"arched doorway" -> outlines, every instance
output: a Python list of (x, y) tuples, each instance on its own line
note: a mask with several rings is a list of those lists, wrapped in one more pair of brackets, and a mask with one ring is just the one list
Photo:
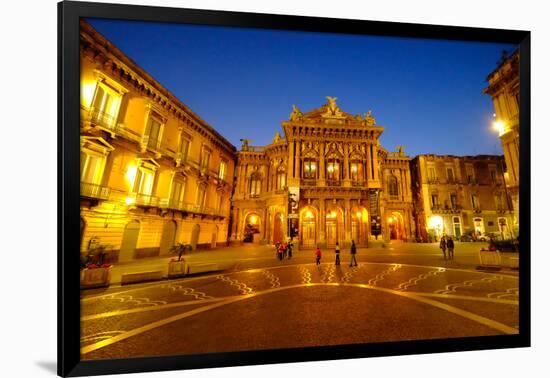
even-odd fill
[(174, 246), (177, 226), (176, 221), (171, 220), (164, 223), (163, 228), (159, 251), (159, 255), (165, 255), (169, 254), (171, 246)]
[(387, 219), (388, 228), (389, 232), (389, 236), (390, 240), (401, 240), (405, 239), (405, 234), (403, 217), (400, 212), (391, 212)]
[(351, 214), (351, 237), (357, 245), (366, 245), (368, 238), (368, 226), (369, 222), (368, 215), (366, 208), (359, 206), (353, 208)]
[(284, 241), (283, 229), (283, 225), (282, 214), (280, 213), (276, 213), (274, 217), (273, 230), (273, 243), (282, 242)]
[(473, 218), (475, 236), (478, 237), (482, 235), (485, 231), (484, 227), (483, 218), (478, 218)]
[(217, 240), (219, 228), (216, 225), (212, 234), (211, 248), (216, 248), (217, 244)]
[(300, 212), (300, 231), (299, 235), (301, 246), (305, 248), (314, 248), (317, 243), (316, 233), (317, 215), (317, 210), (309, 205)]
[(342, 210), (338, 207), (335, 206), (328, 209), (325, 214), (326, 219), (325, 222), (325, 228), (326, 242), (327, 248), (334, 248), (337, 242), (342, 245), (344, 233), (343, 230), (343, 214)]
[(140, 224), (137, 220), (133, 220), (128, 223), (125, 228), (123, 234), (119, 255), (119, 262), (130, 261), (134, 259), (135, 250), (136, 248), (139, 235), (140, 228)]
[(260, 227), (261, 219), (258, 214), (253, 212), (248, 214), (245, 219), (244, 229), (243, 236), (243, 241), (247, 243), (260, 242)]
[(196, 250), (198, 242), (199, 242), (200, 231), (200, 227), (198, 224), (194, 224), (192, 230), (190, 244), (192, 248), (192, 250)]

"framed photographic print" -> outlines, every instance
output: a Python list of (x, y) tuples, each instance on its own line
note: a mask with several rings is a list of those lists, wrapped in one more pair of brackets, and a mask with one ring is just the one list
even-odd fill
[(60, 2), (59, 8), (59, 376), (74, 376), (519, 347), (530, 346), (530, 48), (529, 31), (518, 31), (96, 3)]

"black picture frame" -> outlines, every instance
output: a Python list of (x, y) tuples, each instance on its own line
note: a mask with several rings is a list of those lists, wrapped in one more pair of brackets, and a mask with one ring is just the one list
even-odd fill
[[(530, 31), (505, 30), (339, 19), (159, 7), (65, 1), (58, 3), (58, 260), (58, 375), (63, 376), (74, 376), (142, 372), (322, 360), (490, 349), (528, 347), (531, 339), (530, 310), (530, 136)], [(79, 256), (73, 252), (78, 247), (79, 201), (79, 184), (77, 180), (79, 169), (79, 128), (74, 126), (79, 123), (79, 20), (84, 17), (241, 27), (419, 38), (509, 43), (518, 44), (520, 52), (520, 154), (521, 158), (520, 215), (522, 261), (519, 277), (520, 298), (519, 313), (519, 335), (472, 337), (447, 340), (429, 340), (289, 349), (208, 354), (185, 356), (173, 356), (87, 361), (81, 361), (79, 339), (80, 326), (79, 277)]]

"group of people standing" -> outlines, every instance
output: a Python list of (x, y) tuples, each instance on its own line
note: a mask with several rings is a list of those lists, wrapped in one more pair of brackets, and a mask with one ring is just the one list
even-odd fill
[(441, 237), (440, 244), (440, 249), (442, 250), (444, 259), (447, 260), (447, 256), (450, 260), (454, 260), (454, 242), (452, 237), (450, 236), (445, 236), (445, 235)]
[(277, 258), (282, 261), (285, 258), (291, 259), (292, 258), (292, 254), (293, 244), (291, 240), (290, 241), (282, 243), (280, 242), (276, 242), (275, 247), (277, 255)]
[[(352, 239), (352, 243), (350, 249), (351, 258), (349, 266), (351, 267), (354, 266), (358, 266), (357, 260), (356, 259), (357, 249), (354, 241)], [(339, 266), (341, 262), (340, 257), (340, 248), (338, 242), (336, 242), (335, 249), (335, 265)], [(320, 265), (321, 263), (321, 259), (322, 255), (321, 251), (319, 247), (317, 247), (315, 252), (316, 260), (316, 265)]]

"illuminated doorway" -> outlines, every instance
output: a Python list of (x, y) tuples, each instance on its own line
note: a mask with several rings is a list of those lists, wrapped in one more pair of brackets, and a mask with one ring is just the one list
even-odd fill
[(246, 243), (260, 242), (260, 218), (258, 214), (254, 213), (249, 213), (245, 219), (244, 234), (243, 241)]
[(302, 247), (307, 248), (312, 248), (316, 247), (317, 240), (316, 239), (316, 210), (310, 207), (309, 207), (302, 210), (300, 214), (300, 240)]
[(403, 240), (405, 237), (403, 217), (402, 217), (401, 213), (397, 212), (392, 212), (390, 216), (388, 216), (387, 220), (389, 235), (390, 240)]
[(480, 236), (484, 233), (484, 228), (483, 219), (481, 218), (474, 218), (473, 221), (474, 225), (474, 229), (475, 235), (479, 237)]
[(342, 244), (340, 239), (343, 234), (343, 230), (340, 229), (343, 224), (342, 219), (343, 221), (342, 210), (337, 207), (332, 207), (326, 211), (325, 231), (327, 248), (335, 248), (336, 242), (340, 242)]
[(355, 241), (356, 245), (366, 245), (368, 238), (368, 213), (366, 209), (362, 207), (353, 207), (351, 214), (351, 238)]
[(282, 214), (280, 213), (276, 213), (274, 217), (273, 239), (273, 243), (282, 242), (284, 241), (283, 234), (283, 227)]

